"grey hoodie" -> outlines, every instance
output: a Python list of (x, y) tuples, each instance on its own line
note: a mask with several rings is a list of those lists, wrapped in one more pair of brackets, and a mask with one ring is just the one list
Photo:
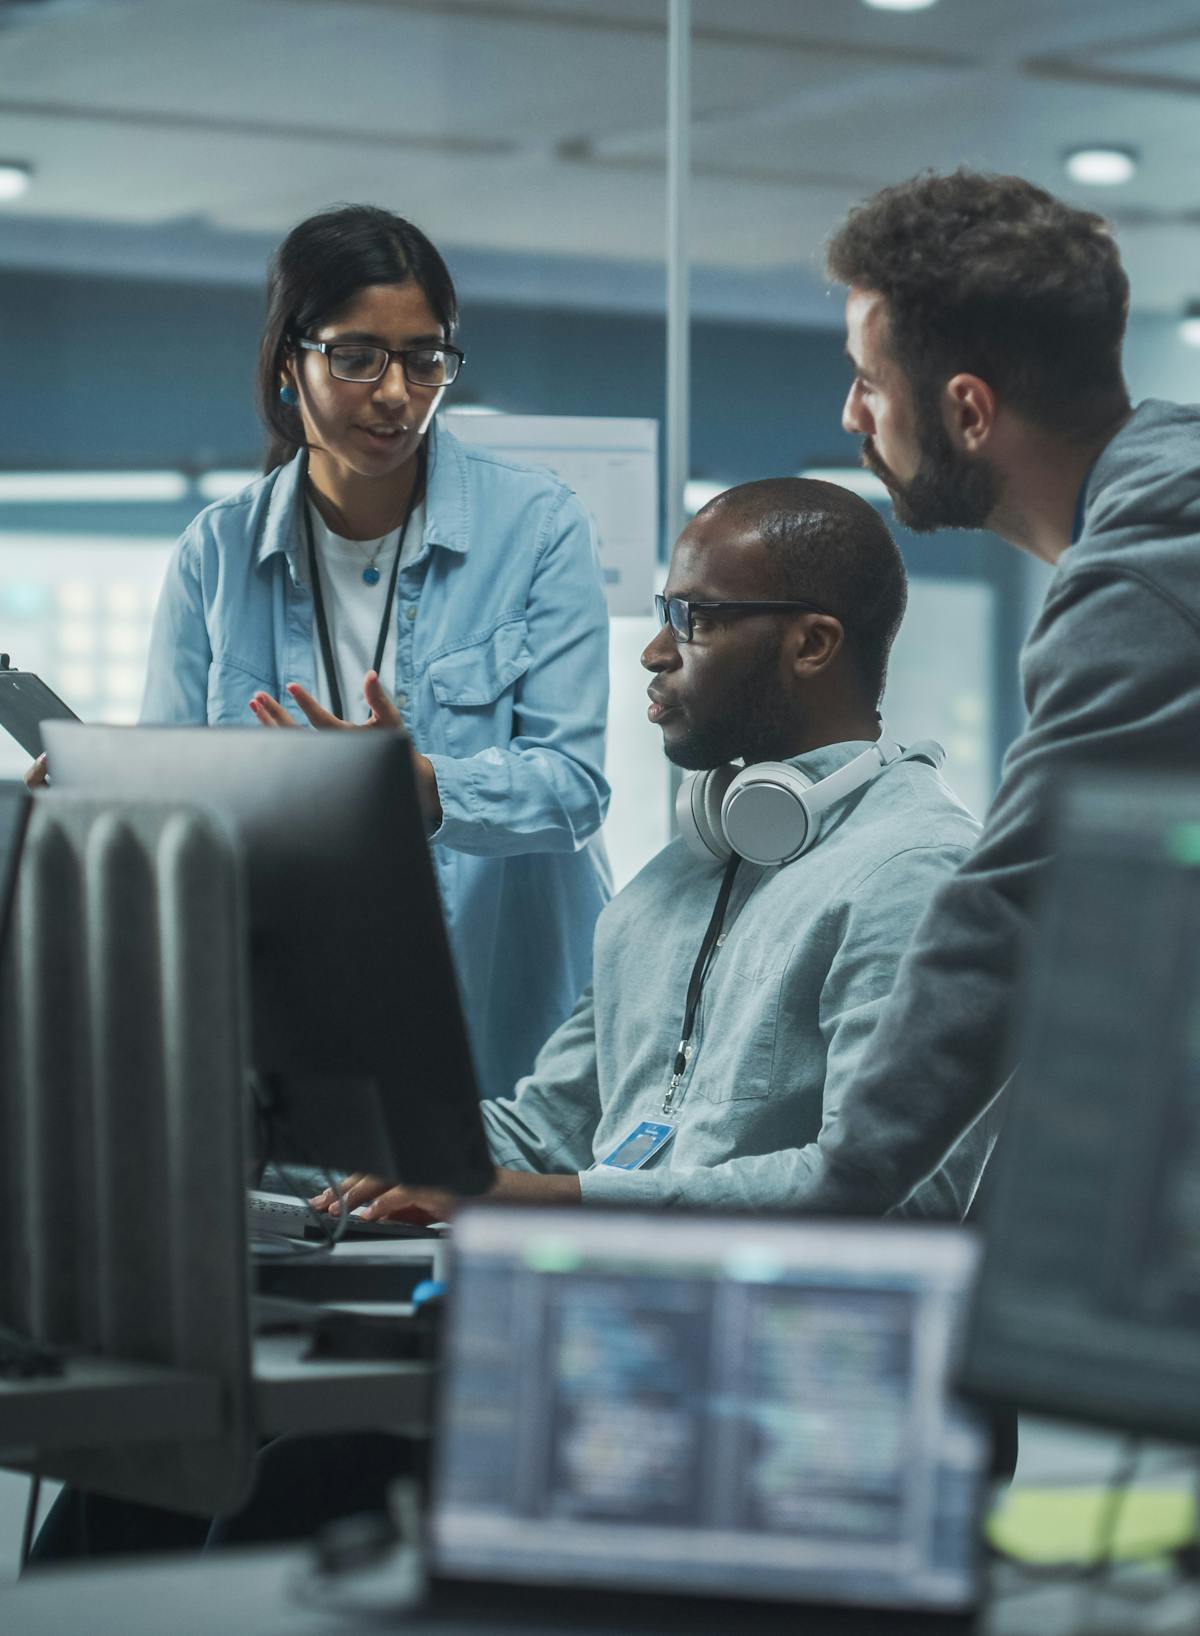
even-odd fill
[(842, 1096), (838, 1120), (806, 1151), (809, 1166), (793, 1202), (803, 1208), (882, 1213), (903, 1201), (992, 1102), (1015, 1065), (1015, 1011), (1031, 909), (1048, 850), (1044, 818), (1056, 778), (1074, 761), (1102, 763), (1135, 759), (1165, 767), (1200, 767), (1200, 407), (1147, 400), (1103, 450), (1088, 479), (1081, 532), (1061, 558), (1021, 660), (1029, 723), (1008, 753), (1001, 784), (975, 851), (936, 893), (902, 964), (863, 1065)]

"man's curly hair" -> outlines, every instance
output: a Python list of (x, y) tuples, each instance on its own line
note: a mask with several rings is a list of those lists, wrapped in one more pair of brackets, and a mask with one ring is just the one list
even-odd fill
[(928, 172), (882, 190), (854, 208), (827, 246), (827, 269), (832, 280), (878, 292), (887, 300), (892, 353), (915, 387), (929, 391), (960, 371), (986, 380), (1002, 401), (1034, 423), (1066, 438), (1087, 438), (1102, 429), (1128, 404), (1121, 359), (1130, 288), (1109, 225), (1095, 213), (1075, 209), (1021, 178), (960, 169), (946, 176)]

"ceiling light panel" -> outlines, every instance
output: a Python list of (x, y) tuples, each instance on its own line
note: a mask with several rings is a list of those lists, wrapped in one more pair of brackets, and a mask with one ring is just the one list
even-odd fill
[(1127, 148), (1100, 146), (1076, 148), (1067, 154), (1064, 161), (1066, 170), (1072, 180), (1087, 186), (1119, 186), (1131, 180), (1136, 173), (1138, 166), (1135, 151)]

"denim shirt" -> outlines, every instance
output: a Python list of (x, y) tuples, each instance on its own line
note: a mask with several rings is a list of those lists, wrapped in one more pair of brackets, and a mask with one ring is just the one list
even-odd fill
[[(425, 533), (417, 556), (399, 575), (396, 602), (396, 669), (390, 687), (415, 745), (433, 764), (444, 814), (432, 846), (483, 1094), (509, 1091), (590, 979), (593, 924), (611, 889), (599, 832), (610, 794), (602, 771), (608, 683), (607, 617), (590, 522), (574, 493), (552, 477), (465, 445), (436, 424), (430, 429)], [(248, 699), (264, 688), (300, 716), (283, 689), (289, 681), (314, 690), (313, 606), (298, 571), (306, 457), (297, 458), (198, 514), (175, 548), (155, 617), (141, 717), (143, 723), (253, 724)]]

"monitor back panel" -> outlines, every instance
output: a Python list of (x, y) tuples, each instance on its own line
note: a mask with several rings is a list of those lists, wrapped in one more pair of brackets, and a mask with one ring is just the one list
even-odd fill
[(245, 868), (249, 925), (254, 1063), (262, 1084), (283, 1086), (271, 1139), (271, 1158), (352, 1170), (371, 1169), (410, 1182), (481, 1192), (492, 1180), (466, 1026), (412, 770), (411, 746), (404, 733), (266, 732), (258, 728), (130, 728), (48, 723), (46, 731), (55, 786), (100, 796), (180, 799), (205, 805), (236, 837)]
[(1000, 1145), (983, 1265), (969, 1328), (964, 1379), (974, 1391), (1018, 1406), (1187, 1440), (1200, 1437), (1200, 1001), (1200, 778), (1113, 774), (1079, 777), (1063, 797), (1058, 856), (1043, 906), (1025, 991), (1021, 1068)]
[(988, 1449), (979, 1425), (946, 1391), (976, 1252), (974, 1238), (963, 1229), (798, 1222), (667, 1213), (532, 1210), (492, 1206), (465, 1211), (458, 1221), (432, 1531), (434, 1567), (442, 1579), (592, 1587), (596, 1593), (664, 1593), (962, 1613), (974, 1600), (979, 1499)]

